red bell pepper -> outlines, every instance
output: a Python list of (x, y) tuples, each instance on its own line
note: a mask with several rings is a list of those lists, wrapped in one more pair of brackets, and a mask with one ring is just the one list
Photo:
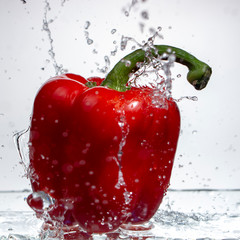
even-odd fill
[[(137, 50), (124, 58), (129, 64), (120, 61), (107, 76), (105, 80), (98, 78), (85, 79), (79, 75), (69, 74), (55, 77), (46, 82), (39, 91), (35, 99), (30, 129), (29, 150), (30, 162), (29, 171), (33, 192), (28, 198), (28, 202), (39, 215), (43, 214), (43, 205), (38, 197), (34, 199), (34, 193), (45, 193), (53, 199), (47, 210), (49, 221), (61, 222), (65, 225), (72, 225), (77, 224), (85, 231), (89, 233), (101, 233), (115, 230), (125, 223), (138, 224), (147, 222), (156, 212), (168, 187), (179, 135), (180, 125), (180, 116), (178, 108), (174, 100), (160, 93), (161, 102), (164, 102), (164, 107), (157, 107), (152, 101), (152, 95), (153, 89), (145, 87), (140, 88), (126, 87), (129, 77), (129, 73), (136, 71), (139, 62), (143, 62), (146, 58), (144, 50)], [(191, 55), (180, 49), (163, 45), (154, 47), (153, 55), (161, 55), (170, 48), (176, 56), (176, 61), (189, 67), (188, 80), (197, 90), (205, 87), (211, 74), (211, 68)]]

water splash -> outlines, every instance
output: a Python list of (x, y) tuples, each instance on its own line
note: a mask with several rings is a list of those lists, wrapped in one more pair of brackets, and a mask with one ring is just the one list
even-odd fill
[(142, 1), (138, 0), (132, 0), (130, 4), (127, 5), (129, 6), (124, 7), (123, 10), (122, 10), (125, 16), (128, 17), (130, 16), (130, 13), (135, 6), (141, 2), (143, 3), (147, 1), (148, 0), (140, 0)]
[(87, 31), (89, 28), (91, 24), (90, 21), (86, 21), (84, 27), (85, 31), (84, 32), (86, 40), (88, 45), (92, 45), (94, 41), (89, 37), (89, 32)]
[(28, 141), (29, 137), (29, 128), (24, 130), (23, 130), (14, 134), (13, 137), (14, 142), (21, 160), (20, 164), (22, 164), (24, 168), (25, 174), (27, 175), (29, 163), (29, 151), (28, 147), (29, 145)]
[(183, 96), (177, 99), (173, 99), (177, 102), (179, 102), (185, 99), (194, 101), (198, 101), (198, 98), (195, 96)]
[[(122, 36), (121, 43), (121, 50), (125, 50), (129, 42), (131, 42), (142, 49), (145, 53), (145, 61), (137, 65), (138, 70), (133, 74), (131, 76), (129, 80), (128, 85), (134, 87), (142, 87), (146, 86), (153, 89), (151, 96), (152, 98), (152, 102), (157, 108), (161, 108), (166, 107), (164, 99), (172, 97), (172, 82), (171, 69), (174, 65), (176, 58), (175, 54), (169, 49), (164, 55), (159, 55), (157, 50), (154, 45), (156, 38), (162, 39), (163, 37), (159, 32), (163, 29), (158, 26), (157, 30), (151, 29), (153, 35), (146, 40), (140, 43), (133, 38), (129, 37)], [(123, 60), (126, 66), (131, 65), (125, 60)]]
[[(130, 78), (128, 82), (128, 86), (133, 87), (141, 88), (142, 87), (149, 87), (153, 89), (152, 94), (151, 92), (152, 104), (159, 108), (164, 108), (167, 106), (164, 100), (172, 98), (174, 101), (179, 102), (184, 99), (193, 101), (197, 101), (199, 99), (195, 96), (183, 96), (179, 98), (173, 98), (172, 93), (172, 87), (173, 79), (172, 75), (171, 70), (174, 66), (176, 59), (175, 54), (170, 47), (164, 54), (160, 55), (155, 47), (155, 43), (156, 39), (163, 39), (163, 35), (161, 34), (162, 28), (157, 26), (157, 29), (151, 28), (149, 30), (152, 34), (146, 41), (138, 42), (134, 38), (130, 37), (122, 36), (120, 46), (120, 50), (124, 51), (130, 43), (136, 45), (133, 47), (140, 47), (145, 53), (145, 61), (137, 64), (137, 71), (130, 75)], [(124, 62), (127, 67), (131, 63), (123, 59), (122, 62)], [(181, 74), (177, 74), (177, 78), (181, 78)]]
[(105, 64), (104, 67), (100, 68), (98, 68), (98, 71), (105, 74), (107, 73), (110, 65), (110, 58), (106, 55), (105, 57), (104, 55), (104, 60)]
[[(50, 3), (47, 1), (49, 0), (45, 0), (44, 16), (43, 19), (43, 31), (45, 31), (47, 33), (48, 39), (50, 46), (50, 50), (49, 48), (48, 53), (51, 59), (52, 60), (56, 75), (60, 75), (67, 72), (67, 69), (64, 69), (62, 65), (57, 63), (57, 62), (54, 49), (53, 42), (52, 34), (50, 28), (50, 24), (54, 22), (54, 20), (52, 19), (48, 19), (48, 14), (51, 10)], [(62, 3), (63, 4), (65, 1), (62, 2)]]

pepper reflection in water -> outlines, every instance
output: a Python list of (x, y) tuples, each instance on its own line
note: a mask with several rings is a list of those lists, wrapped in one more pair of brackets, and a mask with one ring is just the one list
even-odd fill
[[(120, 61), (107, 76), (105, 80), (96, 77), (87, 80), (78, 75), (70, 74), (61, 75), (51, 79), (42, 86), (35, 99), (29, 135), (29, 159), (28, 176), (32, 184), (33, 194), (29, 196), (28, 203), (45, 222), (45, 226), (61, 229), (65, 232), (80, 229), (89, 234), (96, 233), (105, 233), (115, 231), (121, 226), (126, 230), (142, 229), (134, 225), (145, 224), (141, 227), (148, 230), (152, 225), (147, 224), (156, 212), (168, 187), (180, 129), (180, 117), (178, 108), (174, 100), (169, 95), (169, 86), (158, 89), (160, 94), (156, 94), (156, 89), (145, 87), (139, 88), (126, 86), (130, 73), (137, 70), (138, 63), (150, 60), (154, 57), (166, 60), (166, 52), (174, 53), (176, 61), (189, 67), (188, 80), (197, 90), (205, 87), (211, 74), (211, 70), (209, 66), (180, 49), (167, 46), (154, 46), (154, 48), (148, 48), (137, 50), (125, 57), (125, 61)], [(120, 121), (124, 116), (124, 124), (119, 125)], [(161, 104), (156, 103), (156, 95)]]

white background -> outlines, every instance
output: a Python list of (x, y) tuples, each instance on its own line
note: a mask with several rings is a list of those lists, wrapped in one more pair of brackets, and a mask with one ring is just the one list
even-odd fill
[[(208, 86), (203, 91), (197, 92), (186, 80), (186, 68), (175, 64), (171, 74), (175, 78), (173, 91), (174, 97), (189, 96), (198, 96), (198, 101), (183, 100), (178, 104), (182, 115), (182, 131), (179, 142), (171, 183), (171, 188), (179, 189), (206, 188), (231, 189), (240, 188), (240, 127), (239, 98), (240, 81), (239, 77), (240, 57), (240, 0), (203, 0), (199, 1), (185, 0), (139, 0), (131, 9), (128, 18), (124, 13), (123, 9), (128, 10), (132, 0), (121, 1), (107, 0), (98, 1), (92, 0), (49, 0), (51, 10), (46, 11), (46, 2), (42, 0), (28, 1), (24, 4), (22, 0), (0, 0), (0, 27), (1, 31), (0, 42), (0, 190), (20, 190), (30, 188), (28, 180), (23, 176), (24, 172), (17, 152), (13, 142), (13, 134), (28, 127), (35, 94), (42, 83), (55, 74), (54, 62), (49, 53), (51, 48), (49, 36), (53, 40), (52, 45), (56, 63), (71, 72), (87, 77), (96, 75), (104, 77), (97, 69), (105, 66), (104, 56), (108, 56), (110, 60), (110, 69), (122, 57), (130, 52), (130, 47), (121, 52), (119, 45), (122, 35), (135, 38), (139, 42), (146, 41), (152, 34), (150, 30), (161, 26), (164, 39), (157, 38), (155, 44), (168, 44), (185, 49), (203, 61), (207, 62), (213, 69), (213, 74)], [(50, 34), (43, 30), (43, 20), (54, 20), (49, 24)], [(88, 46), (85, 31), (89, 32), (89, 39), (93, 40), (92, 44)], [(117, 46), (118, 50), (115, 57), (110, 54)], [(143, 18), (142, 12), (148, 13), (148, 19)], [(86, 30), (86, 20), (90, 22), (90, 27)], [(111, 33), (112, 29), (116, 29), (115, 34)], [(176, 76), (181, 73), (180, 79)]]

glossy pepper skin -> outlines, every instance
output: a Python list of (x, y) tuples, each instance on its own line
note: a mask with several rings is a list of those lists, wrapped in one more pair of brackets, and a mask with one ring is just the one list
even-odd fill
[[(152, 88), (135, 88), (120, 90), (124, 85), (118, 81), (116, 89), (113, 89), (109, 79), (91, 78), (87, 80), (80, 76), (72, 74), (66, 74), (51, 79), (42, 86), (35, 99), (30, 129), (29, 150), (30, 163), (29, 170), (33, 192), (44, 192), (53, 198), (55, 202), (48, 208), (49, 221), (63, 222), (66, 226), (78, 224), (86, 233), (102, 233), (114, 231), (122, 225), (127, 223), (138, 224), (147, 222), (156, 212), (168, 187), (178, 140), (180, 127), (180, 116), (178, 108), (173, 99), (166, 98), (164, 94), (160, 97), (161, 107), (154, 105), (152, 101)], [(41, 215), (43, 213), (41, 203), (38, 211), (36, 202), (32, 196), (27, 200), (29, 204)], [(90, 85), (98, 85), (89, 88)]]

